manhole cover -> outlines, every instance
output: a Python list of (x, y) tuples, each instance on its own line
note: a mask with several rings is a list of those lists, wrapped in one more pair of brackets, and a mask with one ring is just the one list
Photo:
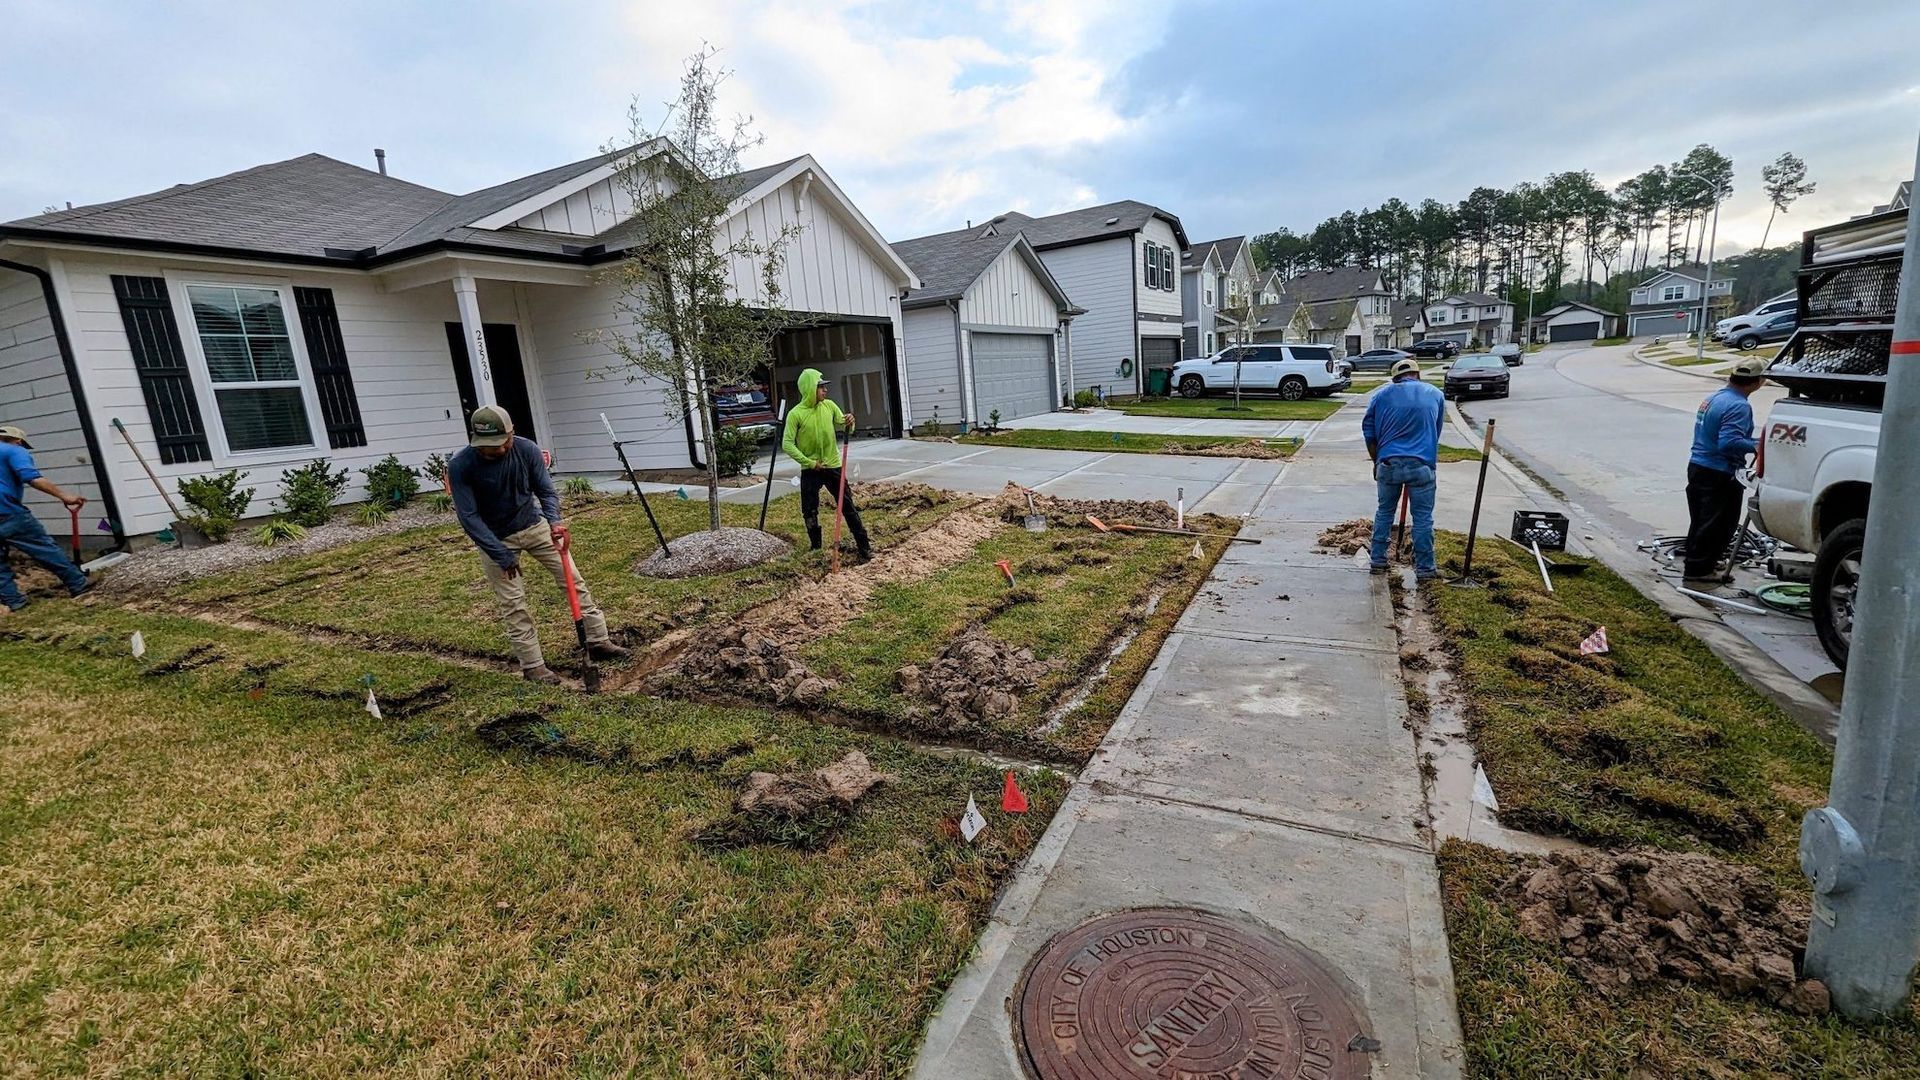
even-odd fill
[(1321, 1080), (1368, 1076), (1372, 1055), (1348, 1045), (1367, 1033), (1332, 975), (1309, 952), (1255, 926), (1191, 908), (1147, 908), (1099, 917), (1053, 939), (1030, 967), (1019, 996), (1016, 1030), (1028, 1069), (1042, 1080), (1119, 1080), (1123, 1078), (1315, 1078)]

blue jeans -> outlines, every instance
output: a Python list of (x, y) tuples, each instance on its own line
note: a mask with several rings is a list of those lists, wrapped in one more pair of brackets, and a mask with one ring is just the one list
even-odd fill
[(1410, 510), (1416, 575), (1428, 575), (1436, 573), (1433, 525), (1436, 485), (1434, 469), (1418, 459), (1398, 457), (1376, 463), (1377, 501), (1370, 554), (1373, 567), (1388, 566), (1388, 553), (1403, 487), (1410, 492)]
[(88, 578), (70, 560), (31, 512), (0, 516), (0, 604), (16, 610), (26, 605), (27, 599), (19, 589), (6, 557), (8, 549), (16, 549), (58, 576), (72, 595), (85, 589)]

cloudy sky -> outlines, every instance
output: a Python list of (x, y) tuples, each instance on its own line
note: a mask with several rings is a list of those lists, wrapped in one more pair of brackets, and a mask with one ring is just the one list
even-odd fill
[(1584, 167), (1608, 185), (1709, 141), (1736, 161), (1736, 191), (1721, 220), (1723, 254), (1757, 243), (1767, 215), (1758, 168), (1785, 149), (1803, 156), (1819, 186), (1774, 233), (1865, 212), (1911, 172), (1920, 119), (1920, 4), (1910, 0), (1741, 0), (1728, 6), (1616, 0), (1593, 4), (1373, 0), (1369, 3), (1091, 0), (987, 0), (971, 5), (824, 0), (629, 0), (625, 2), (281, 3), (0, 0), (9, 57), (0, 70), (0, 220), (130, 195), (314, 151), (371, 166), (373, 146), (386, 147), (398, 176), (460, 193), (588, 155), (624, 132), (628, 101), (657, 116), (687, 54), (710, 41), (733, 72), (723, 104), (751, 116), (766, 139), (751, 164), (812, 152), (890, 238), (908, 238), (1017, 208), (1035, 214), (1130, 197), (1180, 214), (1193, 238), (1310, 226), (1329, 214), (1398, 196), (1412, 203)]

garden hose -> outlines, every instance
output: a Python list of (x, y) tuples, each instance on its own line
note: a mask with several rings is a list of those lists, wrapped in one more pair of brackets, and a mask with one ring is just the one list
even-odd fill
[(1811, 618), (1812, 602), (1810, 585), (1802, 583), (1792, 583), (1778, 582), (1761, 587), (1753, 592), (1754, 597), (1768, 607), (1788, 614)]

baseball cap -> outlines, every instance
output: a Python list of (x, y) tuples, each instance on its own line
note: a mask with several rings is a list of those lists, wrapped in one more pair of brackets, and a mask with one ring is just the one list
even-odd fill
[(1390, 370), (1390, 378), (1397, 378), (1403, 375), (1411, 374), (1418, 375), (1421, 369), (1417, 361), (1411, 358), (1405, 358), (1394, 363)]
[(1729, 370), (1729, 374), (1736, 377), (1749, 378), (1764, 376), (1769, 362), (1759, 357), (1748, 357), (1740, 360)]
[(494, 405), (488, 405), (475, 410), (471, 415), (469, 445), (475, 447), (496, 447), (508, 444), (512, 440), (514, 427), (510, 416), (505, 409)]
[(25, 448), (32, 449), (31, 445), (27, 440), (25, 432), (17, 426), (0, 426), (0, 438), (4, 438), (16, 440)]

